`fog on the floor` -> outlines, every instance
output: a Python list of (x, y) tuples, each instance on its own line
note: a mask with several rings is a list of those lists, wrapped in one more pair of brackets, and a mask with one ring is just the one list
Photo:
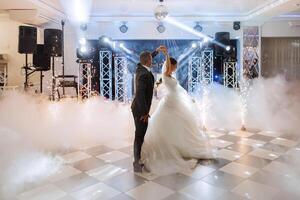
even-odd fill
[[(109, 141), (127, 139), (134, 131), (134, 125), (129, 105), (112, 102), (96, 97), (84, 102), (79, 102), (75, 99), (65, 99), (58, 102), (50, 102), (45, 96), (35, 96), (17, 92), (9, 92), (0, 98), (0, 169), (0, 196), (6, 196), (23, 189), (26, 183), (30, 182), (41, 181), (48, 175), (55, 172), (58, 168), (62, 161), (53, 154), (59, 150), (71, 148), (84, 148), (88, 146), (104, 144)], [(245, 126), (261, 130), (278, 131), (284, 134), (299, 134), (298, 129), (300, 122), (300, 84), (296, 82), (288, 82), (282, 77), (267, 79), (259, 79), (252, 81), (247, 100), (248, 104), (247, 114), (245, 118)], [(241, 128), (241, 98), (238, 91), (226, 88), (220, 85), (211, 85), (204, 104), (201, 89), (197, 98), (201, 111), (206, 110), (205, 125), (208, 129), (224, 128), (230, 130), (235, 130)], [(293, 156), (296, 160), (290, 165), (299, 165), (299, 157)], [(200, 107), (205, 104), (205, 109)], [(152, 111), (157, 103), (155, 102)]]

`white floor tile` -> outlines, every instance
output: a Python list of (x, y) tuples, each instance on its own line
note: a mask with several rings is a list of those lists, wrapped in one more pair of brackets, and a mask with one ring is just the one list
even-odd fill
[(105, 161), (105, 162), (110, 163), (125, 159), (126, 158), (130, 157), (131, 156), (127, 154), (119, 151), (113, 151), (111, 152), (106, 153), (96, 156), (96, 157)]
[(20, 194), (18, 197), (19, 200), (56, 200), (65, 196), (66, 194), (65, 192), (56, 186), (52, 184), (49, 184), (42, 186), (26, 192)]
[(214, 131), (206, 131), (205, 133), (211, 138), (217, 138), (222, 136), (226, 134), (220, 132)]
[(48, 179), (48, 181), (53, 183), (54, 182), (70, 177), (74, 175), (82, 173), (81, 172), (81, 171), (74, 168), (74, 167), (67, 165), (65, 165), (61, 167), (55, 174), (51, 175)]
[(129, 191), (125, 193), (137, 200), (158, 200), (163, 199), (170, 195), (174, 193), (174, 191), (159, 184), (150, 181), (137, 187)]
[(92, 170), (85, 172), (89, 175), (101, 181), (104, 181), (121, 174), (127, 172), (127, 169), (124, 169), (113, 165), (107, 164)]
[(91, 155), (84, 153), (86, 152), (79, 151), (75, 151), (77, 152), (73, 152), (68, 154), (63, 155), (62, 158), (64, 159), (65, 163), (72, 163), (80, 161), (91, 157)]
[(256, 133), (261, 135), (273, 137), (278, 137), (282, 135), (282, 133), (273, 131), (263, 131)]
[(280, 145), (288, 147), (293, 147), (297, 145), (298, 143), (298, 142), (282, 138), (280, 138), (278, 137), (271, 141), (271, 143)]
[(151, 173), (144, 172), (142, 173), (136, 173), (132, 171), (131, 172), (133, 173), (150, 181), (155, 179), (159, 177), (158, 175)]
[(226, 190), (216, 187), (202, 181), (197, 181), (197, 182), (190, 185), (186, 187), (179, 191), (181, 193), (192, 198), (201, 200), (212, 199), (216, 199), (220, 197), (227, 192), (226, 191)]
[(220, 148), (224, 148), (233, 144), (234, 143), (223, 140), (218, 139), (215, 139), (211, 140), (211, 142), (212, 146)]
[(104, 200), (109, 199), (122, 193), (102, 183), (99, 183), (88, 187), (84, 189), (71, 194), (71, 195), (74, 199), (81, 200), (94, 200), (99, 199)]
[(195, 168), (196, 169), (191, 169), (179, 172), (181, 173), (196, 179), (200, 179), (215, 171), (215, 169), (208, 167), (200, 165)]
[(279, 157), (280, 155), (280, 154), (275, 152), (263, 149), (261, 149), (259, 148), (254, 150), (251, 152), (247, 154), (250, 155), (266, 159), (273, 160)]
[(247, 180), (243, 182), (231, 191), (247, 199), (260, 200), (271, 200), (278, 192), (277, 190), (269, 186), (254, 182), (254, 181)]
[(256, 168), (241, 164), (240, 163), (232, 162), (225, 166), (221, 168), (220, 167), (220, 172), (221, 171), (234, 175), (244, 178), (247, 178), (251, 176), (259, 170)]
[[(299, 170), (297, 166), (291, 166), (284, 163), (279, 162), (275, 161), (273, 161), (264, 167), (263, 169), (271, 172), (274, 173), (280, 174), (287, 177), (294, 178), (299, 176), (299, 174), (298, 170)], [(297, 168), (294, 168), (295, 167)]]
[(245, 131), (237, 130), (239, 131), (235, 131), (229, 132), (229, 136), (230, 135), (241, 137), (246, 137), (246, 138), (251, 136), (255, 134), (250, 132)]
[(243, 138), (237, 143), (240, 144), (252, 146), (257, 148), (258, 147), (262, 147), (266, 142), (261, 141), (247, 138)]
[(232, 161), (239, 159), (243, 154), (235, 151), (224, 149), (222, 149), (217, 152), (217, 157), (220, 158), (221, 158)]

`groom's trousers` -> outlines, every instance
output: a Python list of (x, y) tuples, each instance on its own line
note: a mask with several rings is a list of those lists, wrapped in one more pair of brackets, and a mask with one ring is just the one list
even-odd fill
[(138, 162), (140, 160), (141, 156), (141, 150), (144, 140), (144, 136), (145, 136), (148, 124), (148, 122), (146, 123), (140, 120), (140, 115), (136, 115), (133, 113), (135, 125), (135, 131), (134, 148), (134, 162)]

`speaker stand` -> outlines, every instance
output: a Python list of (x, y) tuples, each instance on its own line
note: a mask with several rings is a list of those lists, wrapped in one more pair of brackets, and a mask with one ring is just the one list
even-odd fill
[(40, 71), (40, 91), (41, 95), (43, 91), (43, 78), (44, 76), (42, 71)]
[[(65, 72), (65, 68), (64, 63), (65, 65), (64, 60), (64, 29), (65, 21), (63, 20), (61, 21), (62, 31), (62, 70), (63, 80), (64, 82)], [(65, 96), (65, 88), (63, 84), (63, 96)]]
[(26, 52), (25, 57), (25, 69), (24, 67), (25, 71), (25, 77), (24, 90), (27, 91), (28, 87), (28, 76), (29, 78), (28, 69), (28, 55)]
[(52, 85), (51, 96), (51, 100), (54, 101), (55, 99), (55, 89), (56, 85), (55, 76), (55, 70), (54, 66), (55, 68), (54, 61), (54, 56), (51, 56), (51, 61), (52, 75)]

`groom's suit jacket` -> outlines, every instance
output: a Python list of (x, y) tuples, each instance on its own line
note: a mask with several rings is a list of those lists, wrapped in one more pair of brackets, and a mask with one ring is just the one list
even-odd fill
[[(153, 95), (154, 83), (154, 77), (152, 73), (150, 72), (143, 66), (139, 63), (138, 65), (137, 63), (136, 76), (135, 84), (136, 86), (136, 90), (135, 97), (132, 103), (131, 107), (132, 111), (135, 116), (140, 117), (149, 114), (150, 109)], [(155, 51), (152, 54), (153, 59), (158, 53), (159, 52)]]

